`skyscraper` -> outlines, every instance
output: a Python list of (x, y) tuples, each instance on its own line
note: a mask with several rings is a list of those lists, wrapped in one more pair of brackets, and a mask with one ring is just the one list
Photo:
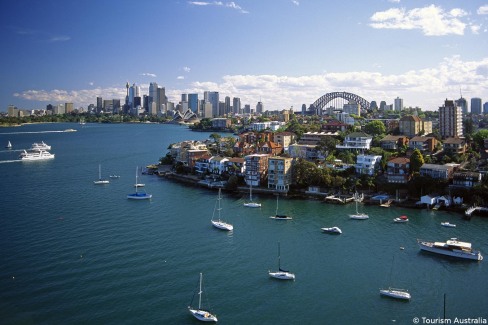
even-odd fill
[(451, 137), (463, 137), (462, 120), (462, 109), (460, 106), (456, 105), (455, 101), (449, 100), (446, 99), (444, 105), (439, 108), (439, 126), (440, 134), (443, 139)]
[(398, 97), (394, 100), (394, 110), (398, 112), (403, 110), (403, 99), (402, 99)]
[(263, 103), (260, 101), (259, 101), (256, 106), (256, 113), (258, 114), (262, 114), (263, 112)]
[(478, 98), (474, 97), (476, 98), (471, 98), (471, 113), (474, 114), (481, 114), (482, 110), (482, 102), (481, 98)]
[(188, 106), (191, 111), (198, 115), (198, 94), (194, 93), (188, 95)]
[(230, 98), (229, 96), (226, 96), (224, 100), (225, 106), (225, 114), (229, 114), (231, 113), (231, 109)]
[(464, 115), (468, 114), (468, 104), (466, 100), (466, 99), (461, 96), (462, 97), (455, 101), (455, 104), (460, 107), (461, 107), (462, 113)]
[(234, 97), (233, 100), (233, 112), (236, 114), (240, 114), (242, 113), (241, 108), (241, 103), (240, 98)]
[(215, 117), (219, 116), (219, 92), (205, 91), (204, 94), (204, 99), (206, 102), (210, 102), (212, 105), (212, 116)]

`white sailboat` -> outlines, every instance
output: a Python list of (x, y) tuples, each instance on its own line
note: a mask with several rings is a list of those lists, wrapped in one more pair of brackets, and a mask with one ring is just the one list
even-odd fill
[(5, 148), (10, 149), (12, 149), (12, 145), (10, 141), (8, 141), (8, 143)]
[(192, 297), (192, 301), (188, 307), (189, 310), (192, 315), (197, 319), (201, 321), (208, 322), (216, 322), (218, 321), (217, 317), (208, 311), (201, 308), (202, 294), (203, 293), (202, 288), (202, 273), (200, 273), (199, 288), (198, 294), (199, 296), (198, 308), (196, 309), (191, 307), (191, 303), (193, 302), (193, 298)]
[(101, 164), (99, 164), (99, 179), (95, 181), (94, 182), (95, 185), (108, 184), (109, 184), (109, 180), (103, 179), (102, 180), (101, 173)]
[(250, 193), (249, 202), (244, 203), (244, 206), (247, 207), (256, 208), (261, 207), (261, 203), (253, 202), (252, 197), (252, 184), (251, 182), (250, 189)]
[(269, 276), (270, 276), (277, 279), (284, 280), (295, 280), (295, 274), (281, 268), (280, 261), (280, 243), (278, 243), (278, 271), (273, 271), (275, 272), (269, 271), (268, 272)]
[[(127, 199), (133, 199), (138, 200), (151, 199), (152, 197), (152, 195), (145, 192), (138, 192), (138, 187), (135, 187), (135, 193), (129, 194), (127, 195)], [(137, 185), (138, 177), (138, 170), (136, 166), (136, 183)]]
[(350, 214), (350, 218), (352, 219), (356, 219), (361, 220), (368, 219), (369, 217), (368, 215), (364, 213), (360, 213), (358, 210), (358, 202), (360, 199), (357, 193), (356, 193), (354, 197), (356, 208), (356, 213), (354, 214)]
[[(411, 294), (405, 289), (401, 289), (389, 287), (386, 289), (380, 289), (380, 294), (386, 296), (397, 299), (407, 300), (411, 299)], [(391, 278), (393, 267), (394, 257), (393, 255), (391, 270), (390, 268), (389, 283), (391, 283)]]
[(276, 210), (275, 214), (274, 216), (270, 216), (271, 219), (280, 220), (292, 220), (292, 217), (286, 215), (278, 214), (278, 203), (279, 195), (277, 195)]
[[(221, 202), (221, 189), (219, 188), (218, 192), (218, 196), (212, 217), (211, 222), (214, 227), (224, 230), (231, 231), (233, 230), (233, 225), (232, 225), (221, 220), (221, 209), (222, 211), (220, 200)], [(218, 213), (218, 219), (214, 220), (216, 210)]]

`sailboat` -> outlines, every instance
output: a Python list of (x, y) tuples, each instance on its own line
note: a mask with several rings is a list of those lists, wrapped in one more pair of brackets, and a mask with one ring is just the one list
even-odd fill
[[(224, 230), (231, 231), (233, 230), (233, 225), (232, 225), (221, 220), (221, 203), (220, 205), (221, 197), (221, 189), (219, 188), (217, 201), (216, 202), (216, 206), (213, 213), (211, 221), (214, 227)], [(216, 211), (218, 211), (218, 220), (214, 220), (215, 212)]]
[[(152, 195), (145, 192), (138, 192), (138, 187), (135, 187), (135, 193), (129, 194), (127, 196), (128, 199), (137, 199), (135, 200), (151, 199), (152, 197)], [(138, 175), (137, 166), (136, 169), (136, 185), (137, 183)]]
[(12, 149), (12, 145), (10, 141), (8, 141), (8, 143), (5, 148), (10, 149)]
[[(388, 287), (388, 289), (380, 289), (380, 294), (386, 296), (391, 297), (397, 299), (407, 300), (411, 299), (411, 294), (405, 289), (400, 289), (396, 288)], [(394, 257), (393, 255), (391, 270), (390, 268), (389, 282), (391, 283), (391, 278), (393, 267)]]
[(261, 203), (253, 202), (252, 199), (252, 184), (251, 182), (250, 189), (250, 193), (249, 202), (244, 203), (244, 206), (248, 207), (255, 208), (261, 207)]
[(95, 181), (94, 180), (94, 184), (98, 185), (105, 184), (109, 184), (109, 180), (102, 179), (101, 174), (101, 166), (99, 163), (99, 179)]
[(360, 213), (358, 210), (358, 205), (359, 197), (356, 192), (354, 197), (356, 208), (356, 212), (355, 214), (351, 214), (350, 217), (352, 219), (356, 219), (361, 220), (368, 219), (369, 217), (368, 215), (364, 213)]
[(269, 276), (270, 276), (277, 279), (284, 280), (295, 280), (295, 274), (285, 270), (281, 268), (280, 261), (280, 243), (278, 243), (278, 271), (274, 272), (270, 271), (268, 271)]
[(292, 217), (286, 215), (282, 215), (278, 214), (278, 203), (279, 195), (277, 195), (276, 210), (275, 214), (274, 216), (270, 216), (271, 219), (280, 220), (292, 220)]
[(191, 305), (192, 301), (193, 303), (194, 294), (192, 300), (189, 307), (188, 308), (191, 314), (197, 319), (201, 321), (208, 322), (216, 322), (218, 321), (216, 316), (205, 310), (201, 308), (202, 292), (203, 294), (202, 287), (202, 273), (200, 273), (199, 287), (199, 291), (198, 292), (199, 298), (198, 309), (192, 308)]

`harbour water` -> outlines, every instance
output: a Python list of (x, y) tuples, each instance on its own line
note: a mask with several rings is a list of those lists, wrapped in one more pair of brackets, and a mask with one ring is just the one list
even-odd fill
[[(210, 223), (217, 196), (217, 191), (180, 184), (157, 176), (141, 175), (139, 180), (154, 197), (149, 201), (127, 201), (126, 195), (134, 191), (135, 167), (157, 162), (171, 143), (189, 139), (206, 139), (209, 133), (195, 133), (182, 126), (149, 124), (40, 124), (0, 129), (1, 148), (10, 140), (14, 150), (0, 149), (0, 203), (0, 324), (198, 324), (186, 310), (197, 287), (200, 271), (204, 276), (204, 306), (209, 306), (223, 324), (383, 324), (387, 323), (412, 324), (414, 317), (432, 319), (443, 318), (443, 298), (446, 293), (446, 318), (488, 318), (488, 218), (473, 217), (471, 221), (463, 220), (460, 215), (438, 211), (360, 206), (360, 210), (369, 214), (369, 220), (350, 220), (347, 214), (355, 212), (354, 204), (334, 205), (315, 200), (280, 199), (279, 211), (293, 216), (292, 221), (278, 221), (268, 218), (275, 213), (276, 200), (272, 197), (255, 194), (254, 199), (262, 203), (261, 209), (244, 208), (248, 196), (223, 193), (222, 218), (235, 226), (231, 233), (214, 229)], [(452, 237), (469, 242), (486, 257), (480, 262), (458, 260), (419, 251), (416, 239), (443, 241)], [(41, 141), (48, 143), (57, 157), (51, 161), (17, 162), (19, 150)], [(267, 271), (277, 268), (278, 241), (281, 246), (281, 266), (295, 273), (296, 281), (284, 282), (269, 278)], [(410, 303), (381, 297), (378, 289), (389, 286), (408, 289), (412, 296)], [(92, 184), (98, 177), (99, 163), (104, 177), (114, 174), (122, 176), (103, 186)], [(320, 227), (340, 226), (343, 235), (322, 234)], [(410, 221), (402, 224), (393, 223), (393, 218), (408, 214)], [(458, 225), (455, 229), (440, 225), (444, 220)], [(70, 128), (78, 132), (57, 132)]]

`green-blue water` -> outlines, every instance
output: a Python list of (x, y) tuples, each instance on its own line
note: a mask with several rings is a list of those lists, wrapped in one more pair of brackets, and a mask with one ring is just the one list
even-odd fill
[[(221, 217), (235, 226), (232, 234), (217, 230), (210, 225), (217, 192), (207, 189), (187, 186), (154, 176), (142, 175), (139, 179), (153, 196), (152, 201), (130, 201), (125, 196), (134, 191), (135, 168), (153, 163), (166, 154), (168, 145), (176, 141), (208, 138), (208, 133), (193, 133), (184, 127), (171, 125), (110, 125), (44, 124), (0, 129), (1, 148), (10, 140), (16, 150), (29, 147), (34, 142), (44, 141), (53, 146), (54, 160), (41, 162), (16, 162), (19, 151), (0, 150), (0, 203), (0, 324), (198, 324), (186, 310), (197, 285), (200, 271), (204, 274), (204, 301), (224, 324), (377, 324), (392, 323), (411, 324), (414, 317), (438, 318), (443, 316), (443, 295), (446, 294), (446, 317), (488, 317), (488, 219), (475, 217), (470, 221), (461, 220), (460, 215), (435, 211), (359, 206), (371, 216), (369, 220), (350, 220), (348, 214), (355, 211), (354, 205), (339, 206), (312, 200), (280, 199), (280, 211), (294, 216), (292, 221), (276, 221), (268, 218), (275, 213), (275, 198), (254, 194), (254, 199), (264, 204), (260, 210), (242, 207), (248, 196), (223, 194)], [(452, 237), (471, 242), (486, 258), (480, 262), (457, 260), (420, 252), (416, 242), (417, 238), (442, 241)], [(277, 268), (277, 242), (281, 242), (281, 266), (296, 273), (296, 282), (283, 282), (269, 278), (267, 272)], [(379, 296), (379, 287), (407, 288), (413, 296), (411, 302), (401, 302)], [(114, 173), (122, 176), (105, 186), (94, 185), (100, 163), (104, 177)], [(320, 227), (340, 226), (343, 235), (323, 234)], [(411, 218), (406, 224), (393, 223), (392, 219), (404, 214)], [(41, 131), (60, 131), (74, 127), (78, 132), (37, 133)], [(440, 227), (442, 220), (457, 224), (456, 228)]]

